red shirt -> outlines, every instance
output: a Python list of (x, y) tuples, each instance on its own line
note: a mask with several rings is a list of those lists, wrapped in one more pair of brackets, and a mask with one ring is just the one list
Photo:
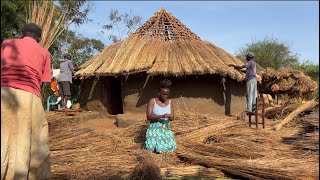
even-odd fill
[(10, 87), (23, 90), (31, 93), (41, 97), (40, 90), (43, 82), (51, 82), (51, 71), (50, 54), (47, 49), (41, 47), (33, 38), (27, 37), (22, 38), (24, 39), (9, 39), (4, 41), (1, 45), (1, 86)]

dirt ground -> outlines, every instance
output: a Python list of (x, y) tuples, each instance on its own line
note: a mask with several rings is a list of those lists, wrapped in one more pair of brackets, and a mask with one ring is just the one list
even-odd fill
[(94, 119), (84, 120), (80, 122), (80, 128), (89, 128), (93, 130), (95, 132), (99, 134), (103, 134), (104, 131), (108, 131), (112, 130), (117, 129), (116, 122), (115, 118), (100, 118), (98, 119)]

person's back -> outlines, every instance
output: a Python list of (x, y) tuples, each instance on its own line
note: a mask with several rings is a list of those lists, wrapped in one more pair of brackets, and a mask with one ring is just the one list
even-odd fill
[(59, 93), (62, 98), (62, 110), (67, 109), (67, 104), (68, 100), (71, 95), (70, 86), (72, 82), (72, 74), (74, 70), (74, 67), (71, 60), (72, 58), (70, 54), (66, 53), (63, 58), (60, 62), (60, 73), (58, 78), (59, 86)]
[(38, 44), (37, 41), (30, 37), (25, 37), (22, 39), (9, 39), (2, 42), (1, 49), (1, 86), (10, 87), (27, 91), (40, 97), (40, 92), (42, 82), (51, 82), (51, 77), (50, 56), (49, 52)]
[(58, 81), (60, 82), (65, 81), (70, 81), (68, 82), (72, 83), (72, 74), (74, 70), (73, 64), (72, 64), (71, 60), (65, 58), (60, 61), (60, 73)]
[(248, 81), (254, 78), (256, 78), (256, 64), (254, 60), (255, 59), (249, 59), (251, 60), (247, 61), (246, 66), (246, 81)]
[(48, 130), (48, 124), (41, 99), (40, 90), (43, 82), (51, 82), (51, 73), (50, 56), (49, 52), (38, 44), (42, 34), (42, 29), (37, 25), (33, 23), (28, 23), (23, 28), (22, 33), (23, 39), (9, 39), (4, 41), (1, 45), (1, 180), (6, 179), (27, 179), (31, 180), (42, 179), (49, 179), (50, 175), (50, 166)]

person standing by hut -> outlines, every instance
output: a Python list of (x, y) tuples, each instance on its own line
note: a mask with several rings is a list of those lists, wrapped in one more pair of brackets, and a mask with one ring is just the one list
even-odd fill
[(165, 156), (169, 152), (175, 151), (176, 147), (176, 142), (173, 134), (170, 128), (169, 121), (172, 121), (174, 118), (174, 112), (173, 105), (172, 101), (168, 98), (170, 91), (169, 87), (173, 84), (170, 80), (166, 79), (160, 82), (160, 87), (157, 94), (157, 98), (151, 98), (147, 105), (147, 118), (150, 122), (146, 135), (145, 149), (158, 153), (165, 153)]
[(64, 57), (60, 62), (60, 73), (58, 78), (59, 86), (59, 95), (61, 96), (62, 100), (62, 108), (64, 111), (67, 107), (67, 102), (69, 98), (71, 95), (70, 85), (72, 84), (72, 75), (74, 71), (75, 70), (71, 60), (71, 55), (67, 53), (63, 55), (65, 56)]
[(51, 75), (50, 54), (48, 50), (39, 45), (42, 33), (42, 29), (37, 25), (33, 23), (28, 23), (23, 26), (21, 39), (5, 39), (1, 45), (1, 180), (8, 179), (27, 179), (31, 180), (42, 179), (49, 179), (50, 175), (49, 143), (48, 136), (48, 124), (41, 100), (41, 95), (40, 91), (43, 83), (51, 81)]
[(229, 66), (231, 66), (238, 70), (240, 70), (244, 68), (246, 68), (246, 76), (245, 76), (247, 92), (247, 107), (246, 111), (248, 115), (250, 115), (254, 114), (256, 102), (257, 92), (257, 88), (256, 69), (256, 64), (254, 60), (254, 54), (251, 52), (249, 52), (246, 56), (247, 63), (246, 64), (242, 66), (238, 66), (230, 64)]

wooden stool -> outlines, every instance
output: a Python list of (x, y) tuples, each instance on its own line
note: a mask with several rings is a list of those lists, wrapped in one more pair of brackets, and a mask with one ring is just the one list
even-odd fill
[[(258, 96), (256, 99), (256, 106), (255, 113), (253, 115), (255, 116), (255, 120), (256, 128), (258, 128), (258, 124), (262, 124), (264, 129), (265, 127), (265, 106), (264, 99), (262, 94), (261, 93), (259, 98)], [(249, 116), (249, 127), (251, 127), (251, 124), (255, 124), (251, 122), (251, 117), (252, 115), (251, 114), (247, 116)], [(262, 122), (259, 123), (258, 121), (258, 117), (261, 117), (262, 118)]]

